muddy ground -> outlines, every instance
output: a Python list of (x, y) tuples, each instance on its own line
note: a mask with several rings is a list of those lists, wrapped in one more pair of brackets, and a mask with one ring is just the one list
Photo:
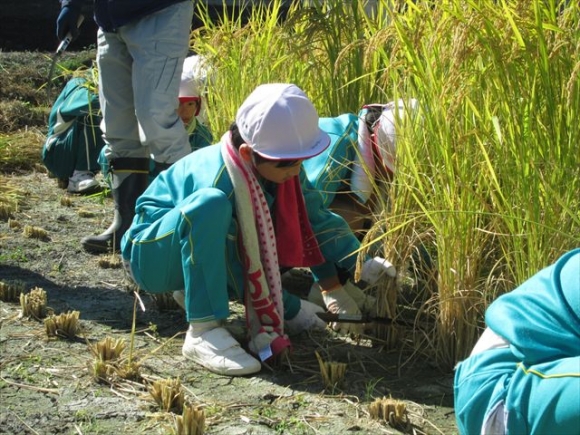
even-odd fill
[[(0, 302), (0, 434), (156, 434), (173, 433), (176, 413), (161, 411), (147, 389), (157, 380), (179, 378), (187, 402), (199, 405), (205, 415), (205, 433), (210, 434), (447, 434), (457, 433), (452, 406), (452, 374), (440, 372), (425, 360), (412, 356), (404, 346), (389, 351), (377, 341), (364, 338), (357, 342), (329, 331), (315, 335), (304, 334), (293, 339), (294, 348), (288, 360), (275, 367), (265, 367), (255, 376), (231, 378), (212, 374), (185, 360), (181, 354), (183, 335), (187, 327), (183, 312), (171, 305), (165, 307), (149, 295), (141, 294), (145, 309), (137, 308), (132, 361), (139, 362), (139, 373), (133, 380), (112, 376), (106, 381), (96, 381), (93, 368), (96, 358), (91, 350), (98, 341), (107, 337), (126, 340), (125, 358), (129, 357), (134, 297), (125, 290), (123, 269), (103, 267), (116, 266), (116, 257), (111, 255), (93, 256), (82, 251), (79, 241), (84, 235), (97, 233), (107, 226), (111, 217), (112, 201), (109, 197), (70, 196), (40, 168), (9, 175), (1, 181), (20, 191), (20, 206), (10, 219), (0, 221), (0, 282), (22, 286), (26, 294), (38, 286), (46, 292), (48, 308), (56, 314), (79, 310), (80, 329), (74, 339), (48, 337), (42, 320), (21, 317), (20, 302)], [(404, 403), (408, 422), (398, 426), (370, 416), (371, 403), (390, 397)], [(346, 375), (341, 385), (330, 387), (324, 385), (315, 351), (325, 360), (347, 364)], [(243, 323), (237, 304), (232, 304), (233, 315), (227, 326), (243, 341)], [(27, 237), (27, 226), (38, 227), (48, 232), (45, 238)]]

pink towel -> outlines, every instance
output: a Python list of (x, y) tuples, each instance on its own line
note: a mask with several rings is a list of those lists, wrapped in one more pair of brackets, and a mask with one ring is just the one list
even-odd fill
[(325, 261), (321, 253), (309, 220), (301, 187), (299, 177), (295, 176), (278, 186), (276, 200), (275, 216), (278, 259), (280, 265), (288, 267), (308, 267), (320, 264)]

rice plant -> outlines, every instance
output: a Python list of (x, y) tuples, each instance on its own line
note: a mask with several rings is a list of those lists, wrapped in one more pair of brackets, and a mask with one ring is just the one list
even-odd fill
[(184, 392), (182, 388), (180, 380), (177, 378), (175, 379), (164, 379), (153, 381), (148, 390), (150, 394), (161, 410), (165, 412), (169, 412), (182, 413), (184, 408)]
[[(376, 224), (365, 241), (367, 250), (379, 244), (384, 256), (396, 265), (402, 280), (409, 278), (418, 294), (410, 296), (419, 316), (433, 322), (431, 330), (413, 335), (414, 347), (448, 369), (468, 355), (483, 326), (483, 313), (488, 303), (580, 243), (580, 162), (578, 156), (579, 130), (575, 125), (580, 110), (578, 25), (580, 8), (574, 1), (565, 6), (554, 0), (504, 0), (497, 2), (458, 1), (379, 1), (373, 14), (363, 12), (364, 2), (325, 1), (293, 2), (283, 23), (277, 19), (281, 3), (275, 0), (252, 10), (248, 24), (226, 14), (218, 25), (207, 18), (203, 29), (193, 34), (192, 47), (208, 59), (215, 72), (215, 80), (209, 82), (210, 123), (217, 136), (226, 131), (243, 99), (260, 83), (277, 81), (297, 83), (312, 99), (321, 116), (333, 116), (346, 112), (357, 113), (363, 103), (415, 98), (420, 102), (418, 112), (397, 131), (397, 175), (393, 183), (378, 182), (375, 189), (384, 200), (376, 211)], [(378, 315), (397, 316), (392, 292), (378, 289)], [(418, 251), (429, 258), (427, 269), (415, 261)]]
[(193, 404), (186, 404), (183, 408), (182, 416), (176, 416), (175, 421), (175, 435), (202, 435), (205, 431), (205, 413), (203, 408)]
[(23, 235), (28, 238), (32, 238), (46, 241), (50, 239), (48, 232), (44, 229), (43, 228), (31, 225), (25, 225), (23, 229)]
[[(19, 202), (23, 195), (22, 191), (11, 183), (7, 177), (0, 175), (0, 220), (9, 220), (18, 210)], [(4, 146), (0, 139), (0, 150), (4, 149)]]
[(347, 364), (334, 361), (327, 361), (323, 360), (319, 353), (315, 351), (315, 354), (319, 363), (320, 372), (322, 377), (323, 382), (326, 388), (334, 389), (342, 385), (344, 380), (347, 368)]
[(404, 430), (408, 429), (411, 425), (408, 415), (407, 408), (405, 402), (393, 399), (392, 396), (388, 398), (384, 397), (381, 399), (375, 399), (369, 406), (369, 413), (372, 418), (382, 420), (388, 423), (393, 427), (399, 429)]
[(0, 300), (4, 302), (15, 302), (20, 301), (21, 294), (25, 293), (25, 283), (21, 281), (0, 281)]

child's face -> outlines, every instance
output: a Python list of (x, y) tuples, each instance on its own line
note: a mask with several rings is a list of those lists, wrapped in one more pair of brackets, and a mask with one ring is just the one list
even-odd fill
[(282, 184), (289, 179), (299, 174), (301, 166), (303, 160), (295, 160), (289, 165), (285, 165), (285, 162), (267, 161), (253, 164), (260, 176), (267, 180), (278, 184)]
[(185, 102), (180, 102), (177, 112), (178, 112), (178, 115), (181, 119), (186, 125), (190, 123), (195, 115), (198, 111), (199, 107), (199, 101), (189, 101)]

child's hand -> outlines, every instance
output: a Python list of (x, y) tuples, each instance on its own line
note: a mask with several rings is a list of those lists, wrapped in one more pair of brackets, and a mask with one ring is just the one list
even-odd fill
[[(323, 291), (322, 296), (325, 304), (329, 312), (337, 314), (357, 315), (361, 316), (361, 312), (357, 304), (342, 286), (339, 287), (331, 291)], [(361, 334), (364, 328), (363, 324), (358, 324), (342, 322), (335, 322), (330, 326), (336, 331), (346, 334), (350, 333)]]
[(380, 278), (386, 274), (387, 275), (394, 278), (397, 274), (395, 267), (387, 260), (380, 257), (375, 257), (372, 259), (368, 260), (363, 264), (361, 274), (361, 279), (371, 285), (377, 284)]
[(319, 306), (306, 300), (300, 300), (301, 306), (297, 315), (292, 319), (285, 321), (285, 332), (289, 335), (295, 335), (308, 330), (322, 330), (326, 329), (326, 323), (317, 316), (316, 313), (325, 311)]
[(376, 311), (376, 298), (364, 292), (355, 284), (351, 280), (347, 280), (343, 287), (351, 298), (355, 301), (360, 310), (364, 314), (368, 314), (372, 313)]

